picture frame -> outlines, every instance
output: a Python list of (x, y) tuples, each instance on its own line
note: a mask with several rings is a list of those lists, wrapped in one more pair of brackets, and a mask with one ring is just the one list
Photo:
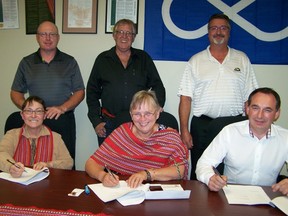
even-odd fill
[(135, 23), (136, 27), (136, 34), (138, 31), (138, 20), (139, 4), (139, 0), (124, 0), (120, 1), (112, 0), (106, 0), (106, 10), (105, 29), (105, 33), (112, 33), (113, 31), (114, 26), (117, 21), (121, 19), (129, 19), (133, 21)]
[(62, 33), (71, 33), (92, 34), (96, 34), (97, 32), (97, 16), (98, 0), (83, 0), (79, 1), (67, 0), (63, 0), (63, 18)]
[(40, 23), (44, 21), (50, 21), (54, 23), (55, 23), (55, 0), (25, 0), (25, 6), (26, 30), (26, 34), (35, 34), (37, 33), (37, 29)]

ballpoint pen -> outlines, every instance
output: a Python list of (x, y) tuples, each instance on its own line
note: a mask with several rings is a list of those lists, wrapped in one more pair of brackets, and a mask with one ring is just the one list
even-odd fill
[(111, 171), (105, 163), (105, 167), (109, 174), (116, 180), (117, 180), (115, 176)]
[[(7, 160), (8, 162), (13, 165), (19, 169), (21, 169), (21, 167), (16, 164), (17, 163), (10, 161), (8, 158)], [(28, 172), (25, 170), (24, 168), (24, 172)]]
[(214, 173), (219, 176), (222, 180), (226, 182), (226, 185), (228, 188), (227, 183), (222, 177), (218, 170), (214, 167), (212, 166)]

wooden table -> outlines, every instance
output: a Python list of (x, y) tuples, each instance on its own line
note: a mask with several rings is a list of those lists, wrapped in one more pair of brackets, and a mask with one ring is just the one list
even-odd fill
[[(87, 196), (84, 192), (78, 197), (71, 197), (67, 195), (75, 188), (84, 188), (85, 184), (99, 183), (94, 179), (90, 178), (84, 171), (73, 171), (50, 169), (50, 173), (49, 177), (39, 182), (26, 186), (3, 180), (0, 180), (0, 204), (12, 204), (16, 206), (35, 206), (39, 208), (63, 210), (72, 209), (79, 212), (105, 213), (111, 215), (130, 216), (171, 216), (184, 216), (188, 215), (207, 216), (232, 216), (236, 215), (243, 216), (256, 216), (285, 215), (279, 210), (267, 205), (251, 206), (233, 205), (229, 205), (223, 192), (213, 192), (209, 191), (206, 185), (196, 181), (170, 181), (164, 183), (180, 183), (184, 189), (191, 190), (190, 200), (145, 200), (141, 205), (130, 206), (124, 207), (116, 201), (104, 203), (92, 192)], [(278, 193), (273, 193), (269, 187), (264, 187), (265, 192), (272, 198), (281, 195)]]

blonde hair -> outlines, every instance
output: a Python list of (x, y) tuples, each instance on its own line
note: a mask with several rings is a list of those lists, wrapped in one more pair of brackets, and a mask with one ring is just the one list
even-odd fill
[(141, 90), (134, 94), (134, 95), (130, 104), (130, 112), (134, 109), (141, 107), (142, 104), (147, 103), (152, 105), (155, 109), (155, 110), (159, 110), (161, 107), (156, 96), (156, 94), (154, 91), (150, 90)]

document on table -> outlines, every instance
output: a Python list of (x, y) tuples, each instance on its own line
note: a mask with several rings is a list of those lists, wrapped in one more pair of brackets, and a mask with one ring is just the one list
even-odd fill
[[(149, 191), (149, 186), (148, 184), (139, 186), (140, 187), (135, 188), (131, 188), (127, 185), (126, 181), (121, 180), (117, 186), (113, 187), (105, 187), (102, 183), (94, 184), (90, 184), (88, 185), (95, 194), (104, 202), (108, 202), (116, 199), (120, 199), (118, 200), (122, 205), (121, 201), (122, 202), (126, 205), (134, 205), (139, 204), (143, 202), (145, 198), (145, 191)], [(125, 203), (125, 200), (127, 200), (127, 203)]]
[(146, 199), (189, 199), (191, 190), (184, 191), (181, 185), (162, 184), (158, 185), (164, 190), (162, 191), (149, 191), (150, 184), (145, 184), (140, 186), (136, 188), (131, 188), (127, 185), (126, 181), (119, 181), (119, 185), (112, 187), (105, 187), (102, 183), (96, 184), (92, 184), (88, 185), (95, 194), (104, 202), (108, 202), (116, 199), (118, 202), (124, 206), (140, 204)]
[(12, 177), (10, 174), (11, 173), (1, 172), (0, 175), (0, 179), (4, 179), (12, 182), (19, 183), (24, 185), (28, 185), (32, 183), (40, 181), (46, 178), (49, 174), (49, 170), (48, 168), (44, 168), (40, 170), (35, 170), (31, 168), (27, 167), (25, 167), (25, 171), (27, 172), (23, 172), (21, 177), (17, 178)]
[(277, 207), (283, 212), (287, 215), (288, 215), (288, 196), (279, 196), (281, 197), (277, 197), (272, 200), (271, 203)]
[(230, 185), (229, 183), (228, 187), (224, 187), (223, 190), (227, 199), (229, 204), (253, 205), (266, 204), (277, 207), (287, 215), (288, 215), (288, 197), (286, 196), (275, 197), (272, 201), (261, 187), (259, 186), (241, 185)]

